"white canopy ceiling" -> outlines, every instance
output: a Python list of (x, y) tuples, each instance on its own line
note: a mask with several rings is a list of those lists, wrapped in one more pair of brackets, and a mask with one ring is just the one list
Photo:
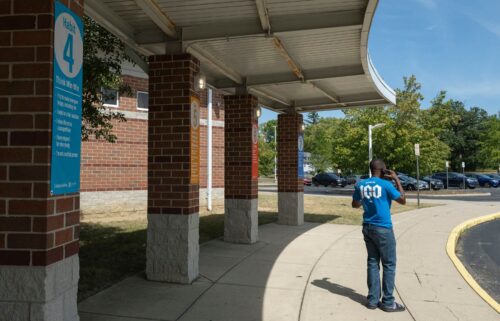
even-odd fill
[(128, 46), (145, 55), (184, 52), (189, 52), (200, 60), (208, 81), (213, 86), (231, 92), (238, 88), (244, 88), (259, 97), (262, 104), (276, 111), (294, 110), (302, 112), (396, 103), (394, 91), (385, 84), (372, 65), (367, 49), (368, 37), (378, 0), (85, 0), (86, 14), (123, 40)]

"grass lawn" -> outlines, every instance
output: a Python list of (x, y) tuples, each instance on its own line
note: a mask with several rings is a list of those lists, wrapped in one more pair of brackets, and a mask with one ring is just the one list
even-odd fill
[[(146, 259), (145, 255), (147, 237), (146, 233), (147, 221), (146, 217), (139, 217), (135, 220), (121, 220), (113, 221), (108, 218), (106, 223), (93, 223), (91, 218), (82, 221), (80, 235), (80, 278), (78, 298), (82, 300), (127, 277), (144, 270)], [(361, 225), (362, 209), (351, 209), (351, 199), (327, 196), (305, 195), (305, 220), (308, 222)], [(215, 207), (212, 213), (200, 212), (200, 243), (223, 236), (224, 224), (223, 207)], [(275, 222), (277, 218), (277, 193), (259, 193), (259, 225)], [(412, 203), (403, 207), (393, 203), (393, 214), (416, 209), (416, 204)], [(430, 206), (425, 203), (423, 207)]]

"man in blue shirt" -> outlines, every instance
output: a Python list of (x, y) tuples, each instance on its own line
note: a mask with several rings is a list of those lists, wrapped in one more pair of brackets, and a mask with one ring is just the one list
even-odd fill
[[(356, 208), (363, 206), (364, 211), (363, 218), (363, 234), (368, 254), (367, 265), (367, 280), (369, 291), (367, 298), (367, 307), (374, 310), (378, 307), (387, 312), (397, 312), (406, 310), (404, 306), (395, 302), (393, 294), (395, 283), (396, 259), (396, 242), (393, 230), (390, 208), (393, 200), (403, 205), (407, 204), (403, 189), (398, 177), (394, 171), (387, 170), (384, 162), (378, 158), (370, 162), (370, 169), (372, 177), (361, 181), (356, 184), (351, 207)], [(382, 262), (383, 269), (382, 292), (380, 282), (380, 262)], [(393, 185), (391, 180), (395, 181), (397, 189)], [(381, 291), (383, 295), (381, 300)]]

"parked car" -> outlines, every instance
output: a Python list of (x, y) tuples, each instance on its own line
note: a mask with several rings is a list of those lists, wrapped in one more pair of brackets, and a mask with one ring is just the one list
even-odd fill
[(428, 183), (422, 180), (417, 181), (415, 178), (406, 175), (402, 173), (398, 173), (398, 176), (401, 182), (402, 187), (406, 190), (417, 190), (417, 185), (420, 190), (428, 189), (429, 187)]
[(335, 187), (339, 186), (344, 187), (347, 185), (347, 180), (344, 178), (338, 176), (337, 174), (333, 173), (322, 173), (318, 174), (312, 178), (312, 183), (316, 186), (322, 185), (326, 187), (327, 186), (331, 186)]
[[(436, 173), (432, 175), (432, 178), (439, 179), (443, 181), (444, 185), (446, 188), (451, 187), (468, 188), (473, 189), (479, 185), (478, 181), (474, 178), (466, 177), (463, 174), (455, 172), (449, 172), (448, 174), (448, 178), (449, 186), (447, 186), (447, 176), (446, 172), (439, 172), (441, 173)], [(464, 187), (464, 183), (465, 181), (465, 185)]]
[(439, 190), (444, 188), (444, 184), (442, 180), (433, 178), (430, 176), (426, 176), (422, 178), (422, 180), (428, 183), (433, 190)]
[[(366, 175), (355, 175), (360, 177), (359, 178), (356, 183), (362, 180), (364, 180), (370, 178), (370, 176), (365, 174)], [(394, 180), (390, 179), (389, 181), (392, 183), (395, 188), (396, 186), (396, 184)]]
[(488, 176), (489, 176), (489, 177), (500, 181), (500, 175), (496, 174), (484, 174)]
[(312, 180), (309, 178), (304, 178), (303, 181), (304, 185), (307, 186), (311, 186), (312, 184)]
[(500, 180), (490, 177), (489, 176), (484, 174), (470, 173), (466, 173), (466, 176), (470, 178), (474, 178), (478, 180), (479, 185), (482, 187), (498, 187), (500, 184)]
[(360, 178), (364, 175), (350, 175), (345, 177), (347, 181), (348, 186), (349, 185), (355, 184), (362, 179)]

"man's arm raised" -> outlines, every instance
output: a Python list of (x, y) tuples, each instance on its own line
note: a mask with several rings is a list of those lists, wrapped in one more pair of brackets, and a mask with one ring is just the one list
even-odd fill
[(406, 205), (406, 199), (405, 192), (399, 179), (399, 178), (395, 172), (391, 170), (390, 173), (390, 177), (395, 181), (396, 185), (396, 187), (400, 195), (400, 197), (394, 200), (398, 203), (402, 205)]

